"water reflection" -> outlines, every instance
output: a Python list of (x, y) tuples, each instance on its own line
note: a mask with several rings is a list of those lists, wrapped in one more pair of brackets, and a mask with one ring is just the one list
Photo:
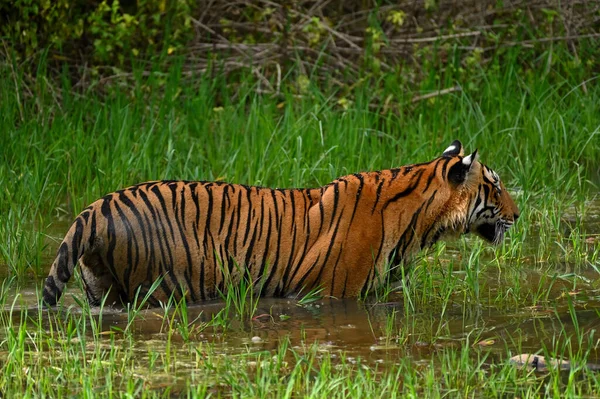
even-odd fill
[[(409, 357), (416, 361), (432, 359), (438, 351), (450, 347), (460, 348), (469, 345), (472, 349), (490, 351), (493, 359), (505, 356), (507, 347), (511, 353), (535, 353), (550, 348), (557, 342), (570, 342), (570, 350), (582, 349), (591, 351), (588, 361), (598, 362), (598, 354), (595, 348), (596, 331), (600, 328), (600, 318), (597, 310), (575, 304), (572, 314), (567, 306), (547, 308), (541, 306), (527, 307), (514, 312), (493, 308), (472, 307), (466, 308), (457, 303), (451, 304), (443, 315), (433, 309), (424, 309), (406, 312), (402, 297), (385, 304), (362, 303), (352, 299), (340, 300), (332, 299), (322, 300), (308, 306), (300, 306), (296, 300), (262, 298), (252, 318), (240, 319), (233, 311), (228, 315), (223, 315), (224, 304), (218, 301), (187, 307), (187, 344), (211, 343), (216, 350), (225, 353), (244, 353), (250, 350), (276, 350), (281, 341), (288, 338), (292, 347), (298, 348), (317, 343), (323, 352), (344, 353), (352, 359), (360, 357), (363, 361), (390, 364), (397, 362), (399, 358)], [(165, 344), (169, 327), (177, 329), (184, 321), (176, 312), (159, 309), (142, 309), (132, 322), (127, 312), (115, 309), (105, 309), (100, 317), (98, 309), (91, 311), (96, 322), (101, 320), (101, 331), (120, 335), (125, 328), (132, 332), (138, 344), (151, 343), (156, 349)], [(28, 318), (38, 319), (35, 290), (21, 291), (19, 306), (28, 309)], [(70, 312), (77, 314), (83, 312), (72, 298), (66, 298), (63, 314)], [(183, 346), (186, 342), (183, 335), (176, 333), (168, 337), (169, 341)], [(223, 328), (221, 324), (209, 324), (216, 318), (226, 321), (227, 327)], [(13, 311), (13, 321), (18, 321), (22, 315), (20, 311)], [(45, 320), (50, 312), (42, 310)], [(9, 313), (10, 309), (5, 308), (2, 312)]]

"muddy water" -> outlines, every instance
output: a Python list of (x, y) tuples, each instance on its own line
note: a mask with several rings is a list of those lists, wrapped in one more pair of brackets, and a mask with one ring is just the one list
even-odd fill
[[(198, 328), (193, 334), (193, 341), (210, 343), (224, 353), (246, 353), (249, 347), (255, 350), (275, 350), (282, 339), (289, 337), (291, 345), (296, 347), (318, 343), (321, 351), (340, 354), (344, 352), (350, 359), (359, 358), (368, 363), (393, 363), (400, 358), (412, 357), (416, 362), (434, 358), (437, 351), (469, 345), (475, 350), (486, 350), (499, 357), (506, 355), (506, 347), (513, 348), (513, 354), (538, 352), (557, 338), (571, 338), (575, 350), (577, 332), (567, 306), (549, 307), (533, 306), (509, 312), (491, 308), (464, 308), (454, 303), (443, 316), (425, 309), (406, 315), (403, 301), (399, 296), (397, 301), (380, 304), (365, 304), (352, 299), (339, 300), (329, 299), (302, 306), (295, 300), (266, 298), (260, 300), (254, 316), (241, 320), (234, 314), (226, 318), (229, 324), (226, 329), (206, 324), (224, 308), (223, 303), (218, 301), (188, 307), (189, 329)], [(140, 342), (147, 341), (159, 346), (164, 345), (168, 322), (162, 309), (142, 310), (130, 327)], [(600, 329), (600, 291), (596, 295), (575, 307), (580, 334), (587, 335)], [(129, 321), (127, 313), (117, 309), (104, 309), (102, 316), (102, 330), (115, 332), (127, 328)], [(35, 289), (20, 291), (18, 306), (30, 308), (29, 316), (37, 314)], [(66, 297), (65, 303), (71, 313), (81, 312), (72, 297)], [(588, 361), (598, 362), (600, 354), (593, 352)], [(172, 340), (183, 344), (183, 339), (176, 333)], [(181, 320), (175, 315), (176, 323)]]
[[(267, 298), (261, 299), (253, 316), (240, 319), (233, 310), (225, 319), (229, 323), (226, 328), (207, 324), (224, 309), (223, 302), (217, 301), (189, 306), (187, 312), (193, 343), (210, 343), (218, 353), (230, 354), (269, 350), (276, 351), (278, 344), (288, 337), (293, 348), (300, 349), (316, 342), (320, 352), (333, 354), (334, 358), (345, 354), (348, 361), (353, 362), (360, 358), (362, 362), (384, 366), (409, 358), (416, 362), (427, 362), (446, 349), (470, 346), (472, 350), (489, 352), (491, 363), (504, 362), (508, 347), (512, 354), (536, 353), (558, 340), (570, 340), (574, 351), (578, 348), (577, 340), (578, 332), (585, 337), (600, 329), (600, 290), (590, 289), (571, 292), (579, 331), (575, 326), (566, 301), (558, 305), (525, 307), (515, 310), (502, 310), (494, 307), (466, 306), (453, 300), (442, 316), (439, 308), (412, 310), (407, 314), (401, 293), (393, 295), (389, 303), (360, 303), (354, 299), (323, 299), (308, 305), (302, 305), (296, 300)], [(165, 314), (163, 309), (142, 310), (129, 327), (141, 347), (148, 345), (158, 351), (167, 345), (166, 336), (168, 319), (174, 317), (172, 312)], [(129, 323), (128, 314), (120, 309), (105, 309), (102, 314), (102, 330), (116, 332), (126, 329)], [(16, 292), (18, 307), (27, 307), (35, 320), (37, 295), (34, 288)], [(72, 296), (66, 295), (65, 306), (73, 313), (82, 312)], [(600, 352), (592, 348), (588, 362), (600, 363)], [(565, 287), (557, 285), (555, 298), (569, 294)], [(176, 332), (171, 341), (184, 346), (184, 339)], [(584, 349), (588, 349), (589, 341), (584, 339)], [(173, 319), (176, 324), (182, 320), (176, 315)]]
[[(188, 314), (194, 342), (211, 344), (217, 352), (231, 354), (252, 351), (276, 350), (279, 343), (288, 336), (294, 349), (317, 342), (320, 351), (339, 357), (344, 353), (348, 362), (360, 358), (363, 362), (386, 365), (408, 358), (418, 362), (428, 361), (447, 348), (460, 348), (468, 346), (474, 351), (486, 351), (490, 353), (489, 362), (504, 361), (508, 349), (512, 354), (533, 353), (552, 346), (553, 342), (570, 340), (573, 349), (577, 349), (577, 337), (583, 336), (583, 349), (591, 350), (587, 361), (600, 363), (600, 353), (594, 346), (599, 334), (591, 342), (586, 338), (600, 329), (600, 290), (595, 282), (599, 274), (592, 268), (587, 268), (576, 276), (554, 279), (550, 289), (541, 272), (522, 270), (522, 290), (535, 292), (541, 289), (548, 299), (535, 306), (499, 306), (474, 304), (461, 297), (452, 299), (443, 313), (439, 304), (407, 311), (402, 293), (393, 294), (387, 303), (362, 303), (354, 299), (342, 300), (325, 299), (306, 305), (290, 299), (261, 299), (253, 316), (240, 319), (233, 309), (225, 319), (229, 326), (225, 328), (205, 325), (223, 310), (223, 303), (218, 301), (188, 306)], [(165, 312), (161, 309), (142, 310), (130, 326), (143, 353), (147, 345), (158, 351), (166, 344)], [(586, 205), (591, 209), (585, 224), (586, 233), (590, 239), (587, 249), (593, 251), (600, 242), (600, 200)], [(126, 328), (130, 322), (126, 312), (106, 308), (101, 317), (103, 331), (117, 332)], [(37, 296), (34, 284), (10, 291), (17, 305), (31, 309), (30, 315), (36, 312)], [(78, 289), (72, 284), (64, 304), (74, 312), (81, 311), (72, 297)], [(496, 297), (496, 291), (509, 290), (513, 287), (490, 284), (486, 297)], [(565, 214), (566, 229), (576, 221), (577, 214)], [(491, 271), (488, 276), (491, 281), (498, 278), (499, 271)], [(170, 337), (183, 347), (184, 341), (180, 335)], [(575, 323), (568, 307), (571, 302), (577, 319)], [(450, 247), (444, 256), (453, 256)]]

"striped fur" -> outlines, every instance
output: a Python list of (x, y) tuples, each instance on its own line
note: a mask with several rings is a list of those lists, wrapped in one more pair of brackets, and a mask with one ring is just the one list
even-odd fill
[(160, 278), (160, 286), (150, 295), (149, 304), (156, 305), (172, 296), (192, 301), (201, 301), (217, 297), (230, 281), (234, 283), (249, 277), (263, 296), (291, 296), (321, 286), (324, 294), (339, 297), (358, 296), (380, 284), (390, 263), (396, 264), (435, 242), (447, 233), (475, 232), (491, 242), (498, 243), (518, 215), (518, 210), (494, 171), (478, 162), (476, 153), (463, 157), (462, 145), (456, 140), (440, 157), (430, 162), (381, 171), (358, 173), (342, 177), (323, 187), (314, 189), (273, 189), (215, 182), (161, 181), (143, 183), (109, 194), (93, 203), (79, 214), (60, 246), (45, 284), (43, 297), (46, 304), (55, 305), (79, 261), (81, 276), (89, 302), (96, 305), (109, 290), (108, 303), (132, 302), (136, 294), (145, 295), (153, 283)]

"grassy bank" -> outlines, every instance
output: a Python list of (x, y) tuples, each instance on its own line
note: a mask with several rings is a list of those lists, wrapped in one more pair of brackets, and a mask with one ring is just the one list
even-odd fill
[[(15, 65), (3, 65), (0, 83), (0, 243), (2, 284), (0, 322), (0, 388), (7, 397), (22, 395), (134, 397), (175, 396), (297, 397), (400, 396), (549, 396), (598, 394), (598, 376), (582, 367), (541, 376), (513, 368), (505, 359), (528, 349), (577, 361), (597, 361), (595, 325), (580, 322), (580, 312), (597, 306), (597, 272), (600, 257), (598, 207), (600, 152), (600, 85), (593, 75), (569, 74), (542, 61), (530, 68), (519, 63), (516, 49), (513, 62), (501, 61), (454, 76), (450, 72), (425, 78), (418, 89), (409, 89), (402, 75), (390, 73), (360, 81), (342, 91), (316, 87), (299, 74), (286, 75), (279, 95), (260, 95), (262, 80), (251, 73), (233, 78), (213, 72), (189, 78), (175, 65), (168, 74), (133, 72), (124, 88), (116, 84), (101, 94), (71, 90), (66, 74), (61, 86), (45, 76), (43, 64), (34, 80), (27, 79)], [(414, 262), (410, 282), (401, 293), (390, 296), (395, 310), (369, 319), (378, 350), (391, 353), (382, 364), (326, 345), (328, 336), (265, 337), (260, 345), (250, 339), (263, 331), (256, 328), (256, 304), (250, 300), (248, 313), (235, 307), (234, 298), (224, 312), (194, 321), (182, 303), (153, 312), (130, 310), (118, 316), (126, 319), (110, 324), (83, 302), (68, 302), (74, 306), (57, 313), (37, 312), (34, 285), (38, 287), (71, 220), (86, 205), (108, 192), (140, 181), (157, 179), (220, 180), (277, 187), (320, 186), (343, 174), (427, 161), (439, 155), (453, 139), (460, 139), (469, 151), (479, 148), (482, 161), (497, 171), (515, 197), (522, 215), (503, 245), (493, 250), (474, 237), (438, 245)], [(285, 324), (286, 314), (266, 310), (268, 328), (294, 332), (302, 327)], [(514, 327), (531, 317), (551, 322), (542, 329)], [(160, 328), (148, 337), (144, 320), (158, 317)], [(502, 315), (506, 333), (498, 333), (490, 315)], [(459, 84), (463, 90), (422, 98), (427, 94)], [(429, 348), (426, 354), (414, 354), (423, 342)], [(69, 293), (81, 298), (76, 284), (70, 284)], [(447, 326), (458, 317), (459, 333)]]

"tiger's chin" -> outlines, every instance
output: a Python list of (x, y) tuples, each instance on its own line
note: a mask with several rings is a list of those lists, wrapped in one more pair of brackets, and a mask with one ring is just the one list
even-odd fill
[(504, 239), (507, 228), (505, 224), (500, 221), (495, 223), (484, 223), (476, 227), (475, 231), (477, 235), (478, 235), (493, 245), (499, 245)]

